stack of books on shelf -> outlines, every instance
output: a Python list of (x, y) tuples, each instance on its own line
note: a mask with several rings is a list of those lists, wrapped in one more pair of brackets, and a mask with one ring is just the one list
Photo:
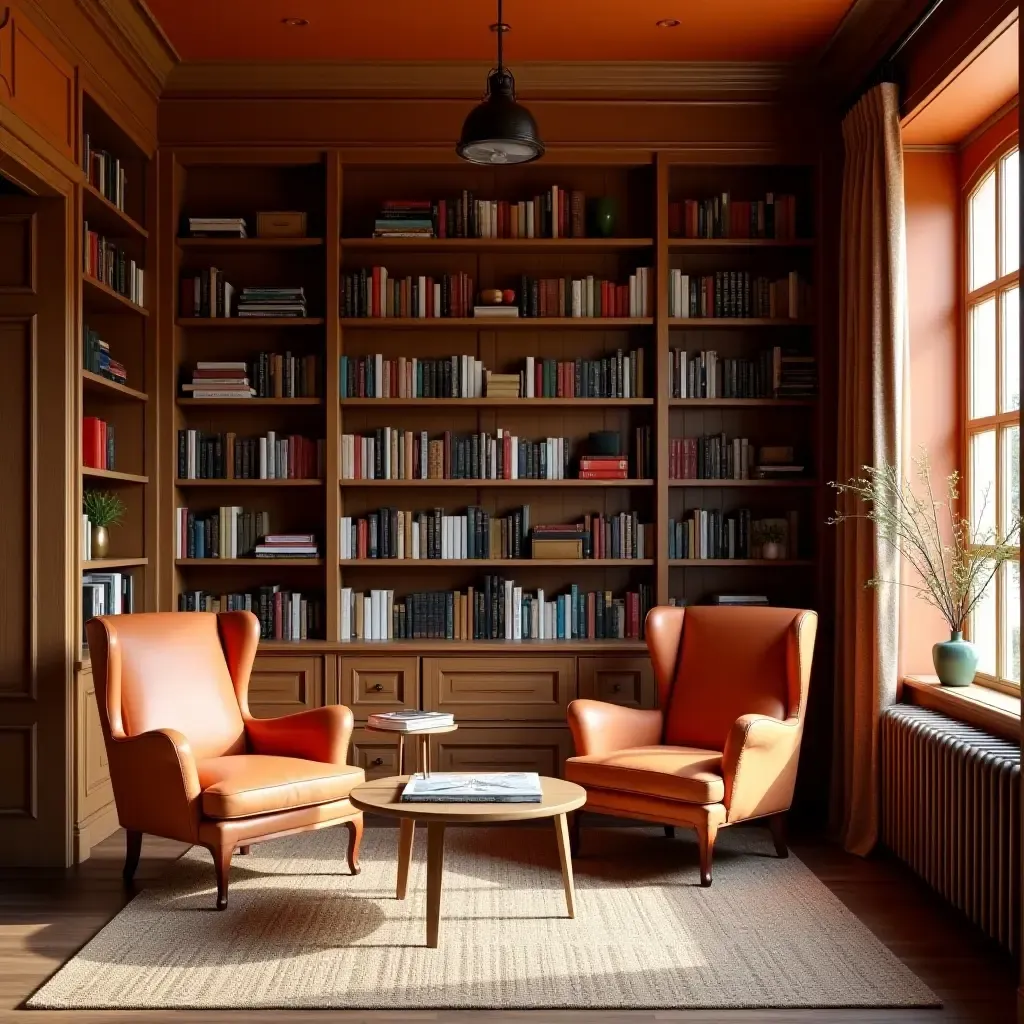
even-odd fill
[(764, 446), (757, 451), (757, 464), (754, 468), (754, 472), (757, 478), (780, 480), (800, 478), (805, 472), (805, 466), (802, 462), (798, 462), (795, 457), (795, 449), (791, 446)]
[(773, 351), (773, 386), (775, 398), (799, 398), (812, 397), (817, 394), (817, 371), (816, 358), (794, 349), (784, 349), (777, 346)]
[(103, 283), (114, 291), (138, 305), (144, 305), (144, 269), (122, 249), (113, 242), (89, 229), (85, 221), (84, 270), (88, 276)]
[(126, 175), (120, 160), (107, 151), (92, 149), (90, 135), (87, 131), (83, 136), (82, 157), (83, 169), (90, 184), (107, 200), (121, 210), (125, 211)]
[(226, 280), (222, 271), (215, 267), (211, 267), (192, 277), (182, 277), (180, 284), (180, 316), (187, 317), (220, 318), (231, 317), (234, 304), (234, 286)]
[(245, 287), (240, 292), (237, 305), (237, 316), (242, 317), (270, 317), (303, 318), (307, 317), (307, 306), (303, 287)]
[(383, 203), (375, 221), (373, 238), (415, 238), (420, 237), (429, 238), (435, 236), (434, 204), (428, 200), (390, 200)]
[(629, 462), (627, 458), (616, 455), (587, 455), (580, 456), (578, 478), (596, 480), (628, 479), (629, 474)]
[(669, 316), (677, 318), (747, 318), (802, 319), (811, 316), (811, 288), (794, 270), (781, 280), (752, 275), (747, 271), (721, 271), (695, 277), (672, 268), (669, 275)]
[(446, 729), (454, 725), (454, 716), (450, 713), (414, 710), (410, 709), (372, 714), (367, 718), (367, 727), (397, 732), (422, 732), (438, 729)]
[(269, 532), (269, 513), (265, 511), (249, 511), (237, 506), (221, 506), (216, 513), (198, 514), (187, 507), (177, 507), (175, 522), (175, 559), (231, 559), (248, 557), (253, 550), (258, 538)]
[(671, 397), (678, 398), (776, 398), (809, 396), (816, 393), (816, 357), (802, 355), (784, 356), (784, 350), (777, 346), (762, 351), (754, 359), (736, 358), (720, 359), (715, 350), (700, 351), (672, 350), (670, 356)]
[(83, 332), (84, 368), (95, 374), (117, 383), (123, 384), (127, 383), (127, 373), (123, 364), (111, 357), (109, 344), (100, 337), (97, 331), (85, 326)]
[(727, 191), (706, 199), (690, 199), (669, 203), (669, 233), (671, 237), (700, 238), (731, 238), (748, 239), (769, 238), (790, 240), (796, 238), (796, 196), (787, 194), (767, 193), (764, 200), (733, 200)]
[(486, 379), (486, 398), (520, 398), (520, 374), (506, 374), (487, 372)]
[(728, 438), (724, 431), (720, 434), (671, 439), (669, 449), (669, 479), (721, 479), (744, 480), (751, 478), (754, 450), (747, 438)]
[(532, 278), (524, 274), (520, 279), (519, 302), (520, 315), (524, 317), (579, 318), (610, 317), (649, 317), (653, 315), (654, 293), (650, 268), (640, 267), (628, 277), (627, 283), (621, 284), (589, 275), (584, 278)]
[(616, 598), (611, 591), (586, 591), (572, 583), (568, 592), (549, 598), (541, 588), (531, 594), (511, 580), (486, 575), (482, 586), (461, 591), (432, 591), (411, 593), (397, 599), (394, 590), (372, 590), (366, 593), (344, 586), (341, 590), (341, 641), (409, 639), (491, 640), (547, 639), (554, 640), (592, 639), (642, 639), (645, 615), (653, 603), (653, 588), (645, 584)]
[(377, 353), (363, 356), (341, 356), (339, 368), (340, 394), (342, 398), (478, 398), (483, 396), (484, 363), (470, 354), (427, 359), (403, 356), (389, 359)]
[(116, 466), (115, 453), (115, 429), (113, 424), (92, 416), (85, 416), (82, 421), (82, 463), (84, 467), (107, 470), (114, 470)]
[(325, 442), (296, 435), (281, 436), (272, 431), (258, 438), (238, 438), (235, 433), (208, 433), (192, 429), (178, 430), (178, 479), (316, 479), (324, 476)]
[(695, 560), (722, 559), (747, 559), (752, 557), (751, 516), (750, 510), (745, 508), (726, 513), (716, 509), (697, 509), (692, 510), (683, 520), (669, 519), (669, 558)]
[(749, 606), (769, 606), (769, 601), (767, 595), (739, 594), (722, 594), (712, 594), (708, 603), (714, 605), (740, 607)]
[(390, 317), (413, 318), (458, 318), (471, 316), (474, 300), (474, 281), (466, 272), (441, 275), (438, 279), (428, 275), (408, 276), (397, 280), (390, 276), (386, 267), (375, 266), (347, 273), (342, 276), (342, 316), (346, 318), (371, 318)]
[(522, 375), (522, 393), (527, 397), (559, 398), (563, 397), (584, 398), (639, 398), (645, 395), (645, 362), (644, 351), (640, 349), (625, 353), (619, 348), (614, 355), (595, 359), (555, 360), (528, 356)]
[(234, 593), (214, 593), (206, 591), (189, 591), (178, 593), (178, 611), (203, 611), (207, 612), (248, 611), (256, 615), (260, 623), (260, 639), (292, 641), (323, 637), (324, 609), (321, 600), (282, 588), (278, 585), (267, 585), (250, 592)]
[(248, 363), (249, 376), (258, 398), (293, 398), (316, 397), (319, 393), (319, 356), (312, 354), (298, 356), (288, 352), (282, 353), (262, 352)]
[(582, 522), (538, 525), (533, 528), (531, 536), (532, 557), (536, 559), (644, 559), (653, 557), (654, 545), (654, 524), (642, 523), (638, 512), (632, 511), (607, 516), (598, 514), (584, 516)]
[(89, 572), (82, 575), (82, 605), (83, 625), (82, 638), (84, 646), (87, 642), (84, 626), (91, 618), (102, 615), (129, 614), (134, 611), (134, 579), (130, 574), (119, 572)]
[(320, 556), (315, 535), (307, 534), (291, 533), (293, 534), (266, 534), (254, 548), (256, 558), (275, 559), (283, 558), (294, 559), (316, 559)]
[(257, 391), (251, 386), (247, 365), (244, 361), (198, 361), (194, 369), (191, 382), (182, 384), (182, 390), (186, 397), (197, 399), (248, 399), (254, 397)]
[(244, 218), (188, 217), (188, 234), (193, 237), (228, 238), (247, 238), (246, 222)]
[(473, 306), (472, 316), (476, 318), (509, 319), (517, 319), (520, 315), (520, 310), (519, 306), (508, 304), (479, 304)]
[(414, 431), (384, 426), (367, 435), (344, 434), (341, 438), (341, 478), (350, 480), (373, 479), (407, 480), (420, 479), (538, 479), (560, 480), (567, 478), (570, 440), (563, 437), (550, 437), (540, 441), (532, 441), (518, 437), (499, 427), (494, 436), (487, 432), (464, 436), (445, 431), (441, 438), (430, 439), (426, 431)]

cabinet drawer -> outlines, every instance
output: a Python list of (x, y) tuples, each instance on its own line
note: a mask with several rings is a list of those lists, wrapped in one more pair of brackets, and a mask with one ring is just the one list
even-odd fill
[(356, 727), (353, 732), (352, 742), (348, 757), (348, 763), (362, 767), (368, 779), (399, 775), (398, 738)]
[(254, 717), (280, 717), (323, 705), (323, 658), (316, 656), (296, 656), (272, 654), (257, 654), (251, 676), (249, 690), (249, 708)]
[(652, 668), (649, 659), (640, 657), (623, 658), (581, 657), (578, 664), (580, 697), (608, 702), (628, 707), (643, 708), (654, 708), (656, 704), (656, 691)]
[(92, 672), (80, 672), (78, 679), (78, 784), (77, 788), (78, 802), (75, 819), (79, 823), (110, 803), (113, 799), (107, 755), (97, 703)]
[(342, 657), (339, 661), (339, 684), (340, 702), (350, 708), (357, 720), (365, 720), (370, 714), (419, 707), (418, 657)]
[(565, 760), (573, 754), (571, 735), (567, 729), (555, 727), (517, 728), (462, 726), (455, 732), (431, 738), (431, 763), (433, 770), (467, 772), (528, 771), (551, 777), (562, 777)]
[(470, 720), (497, 721), (514, 720), (565, 721), (566, 707), (576, 694), (576, 658), (556, 657), (517, 657), (512, 658), (493, 657), (481, 658), (424, 658), (424, 709), (453, 712), (457, 722)]

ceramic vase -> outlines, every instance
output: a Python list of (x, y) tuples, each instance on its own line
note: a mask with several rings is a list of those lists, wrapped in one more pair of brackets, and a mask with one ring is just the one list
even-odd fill
[(91, 553), (93, 559), (98, 559), (107, 558), (109, 551), (109, 533), (107, 527), (91, 524)]
[(773, 542), (765, 542), (762, 546), (762, 558), (766, 560), (776, 560), (782, 558), (783, 554), (783, 549), (781, 544)]
[(978, 651), (974, 644), (963, 639), (962, 631), (952, 631), (950, 639), (933, 645), (933, 663), (941, 685), (953, 687), (968, 686), (973, 682), (976, 672), (978, 660)]
[(617, 206), (614, 199), (610, 197), (600, 197), (593, 200), (592, 211), (592, 224), (595, 234), (601, 237), (613, 237), (616, 225)]

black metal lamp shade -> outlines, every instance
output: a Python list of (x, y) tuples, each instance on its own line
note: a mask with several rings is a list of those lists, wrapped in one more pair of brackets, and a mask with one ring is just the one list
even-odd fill
[(516, 102), (513, 77), (507, 68), (500, 67), (489, 74), (486, 99), (471, 111), (465, 120), (456, 151), (460, 157), (472, 163), (484, 165), (505, 165), (531, 162), (542, 156), (545, 150), (534, 118), (526, 108)]

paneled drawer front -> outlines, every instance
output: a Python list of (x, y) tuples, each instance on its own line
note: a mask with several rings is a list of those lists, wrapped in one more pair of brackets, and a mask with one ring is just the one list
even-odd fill
[(650, 660), (642, 657), (620, 658), (592, 657), (581, 657), (578, 664), (580, 697), (608, 702), (634, 708), (654, 708), (656, 704), (656, 689)]
[(556, 657), (517, 657), (424, 658), (424, 709), (453, 712), (457, 723), (468, 720), (499, 721), (514, 720), (565, 721), (566, 707), (576, 694), (576, 658)]
[(93, 676), (90, 670), (79, 673), (78, 760), (78, 806), (75, 821), (80, 822), (110, 803), (113, 798), (109, 767), (96, 698)]
[(365, 720), (370, 714), (419, 707), (418, 657), (342, 657), (339, 661), (339, 682), (340, 702), (351, 708), (357, 720)]
[(432, 738), (431, 766), (437, 771), (483, 772), (502, 771), (532, 771), (551, 777), (562, 777), (564, 761), (573, 754), (571, 735), (567, 729), (555, 727), (510, 728), (498, 727), (463, 727), (454, 732)]
[(348, 757), (348, 762), (363, 768), (368, 779), (399, 775), (398, 738), (356, 727), (353, 732), (352, 742)]
[(256, 658), (250, 680), (249, 693), (249, 708), (254, 717), (280, 717), (323, 705), (323, 658), (316, 656), (285, 656), (274, 654), (259, 654)]

